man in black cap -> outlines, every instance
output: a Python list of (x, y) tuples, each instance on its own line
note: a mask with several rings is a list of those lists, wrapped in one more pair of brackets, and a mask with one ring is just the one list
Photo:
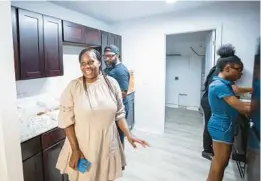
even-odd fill
[[(104, 71), (105, 73), (106, 74), (116, 79), (122, 91), (123, 103), (125, 107), (126, 117), (127, 118), (129, 108), (127, 96), (127, 93), (129, 85), (130, 75), (128, 70), (121, 62), (119, 58), (119, 53), (120, 55), (119, 49), (117, 46), (113, 45), (108, 45), (110, 46), (106, 46), (104, 50), (104, 57), (106, 65), (106, 67)], [(124, 134), (118, 126), (118, 130), (123, 147), (124, 145)]]

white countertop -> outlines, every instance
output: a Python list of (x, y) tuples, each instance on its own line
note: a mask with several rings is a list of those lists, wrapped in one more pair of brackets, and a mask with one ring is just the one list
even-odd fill
[(57, 115), (58, 117), (58, 111), (54, 111), (40, 116), (36, 116), (28, 119), (20, 119), (20, 133), (21, 143), (26, 141), (41, 134), (50, 130), (58, 126)]

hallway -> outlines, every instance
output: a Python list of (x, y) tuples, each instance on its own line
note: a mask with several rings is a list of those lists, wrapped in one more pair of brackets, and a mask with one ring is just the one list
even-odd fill
[[(198, 112), (185, 110), (186, 109), (175, 109), (166, 107), (166, 123), (165, 134), (161, 135), (151, 134), (135, 131), (136, 135), (148, 141), (151, 145), (151, 147), (146, 149), (140, 148), (136, 150), (131, 148), (129, 144), (126, 144), (126, 148), (127, 166), (123, 178), (116, 180), (119, 181), (205, 181), (210, 167), (210, 161), (207, 160), (201, 157), (202, 146), (202, 117)], [(224, 181), (236, 181), (235, 172), (231, 161), (225, 173)]]

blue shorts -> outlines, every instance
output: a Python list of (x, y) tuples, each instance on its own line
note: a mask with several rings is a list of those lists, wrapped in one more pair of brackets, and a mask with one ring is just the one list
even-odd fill
[(208, 131), (210, 135), (211, 136), (213, 141), (218, 142), (226, 143), (227, 144), (231, 144), (233, 143), (234, 135), (234, 125), (232, 121), (219, 120), (213, 119), (211, 118), (208, 123)]

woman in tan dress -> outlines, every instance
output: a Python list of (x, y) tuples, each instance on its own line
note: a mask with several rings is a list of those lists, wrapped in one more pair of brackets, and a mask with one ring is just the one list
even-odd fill
[[(146, 142), (135, 137), (129, 130), (125, 118), (124, 106), (122, 102), (122, 97), (120, 88), (115, 79), (105, 76), (101, 70), (101, 56), (99, 52), (91, 48), (87, 48), (82, 51), (79, 56), (80, 66), (83, 76), (75, 80), (71, 81), (64, 91), (61, 97), (61, 102), (59, 115), (58, 119), (59, 123), (59, 127), (65, 129), (66, 139), (57, 162), (57, 167), (62, 174), (68, 174), (70, 181), (113, 181), (122, 176), (122, 167), (126, 165), (124, 153), (117, 130), (116, 122), (134, 148), (136, 147), (135, 142), (145, 146), (149, 146)], [(80, 158), (85, 158), (92, 164), (86, 173), (82, 173), (77, 170), (77, 164)]]

